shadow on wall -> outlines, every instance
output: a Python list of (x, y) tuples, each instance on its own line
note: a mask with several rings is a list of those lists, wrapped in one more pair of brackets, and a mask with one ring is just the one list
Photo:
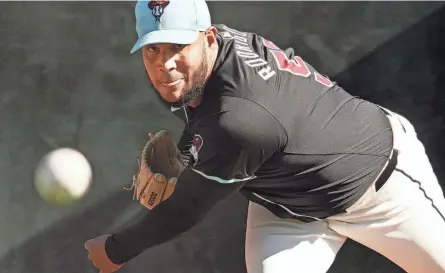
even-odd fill
[(445, 93), (443, 87), (445, 83), (445, 7), (430, 16), (425, 20), (390, 40), (379, 48), (352, 65), (335, 77), (337, 82), (352, 94), (379, 104), (405, 116), (414, 124), (419, 137), (424, 144), (437, 174), (442, 182), (442, 187), (445, 187), (445, 170), (439, 167), (444, 165), (444, 160), (445, 145), (443, 140), (445, 136)]
[[(425, 20), (392, 39), (336, 76), (335, 80), (353, 94), (375, 102), (402, 114), (411, 119), (426, 147), (439, 178), (444, 181), (445, 173), (438, 167), (443, 164), (445, 128), (443, 120), (445, 116), (445, 92), (441, 89), (445, 84), (445, 58), (443, 50), (445, 46), (445, 8), (430, 16)], [(244, 228), (246, 201), (238, 195), (217, 207), (205, 221), (188, 233), (171, 242), (147, 251), (131, 262), (121, 272), (125, 272), (220, 273), (224, 272), (237, 273), (245, 272), (244, 257)], [(114, 218), (119, 217), (134, 206), (134, 211), (141, 208), (131, 201), (131, 194), (120, 191), (110, 195), (95, 206), (56, 224), (28, 240), (2, 257), (0, 261), (1, 272), (16, 273), (62, 273), (96, 272), (89, 263), (83, 244), (85, 240), (101, 233), (112, 223)], [(349, 241), (341, 250), (329, 273), (364, 272), (403, 272), (390, 262), (374, 252), (363, 248)]]
[[(419, 138), (424, 144), (428, 155), (443, 189), (445, 190), (445, 171), (442, 167), (445, 163), (443, 155), (445, 151), (445, 93), (443, 87), (445, 83), (445, 53), (443, 49), (445, 45), (445, 8), (442, 8), (424, 20), (390, 40), (371, 53), (350, 66), (334, 78), (337, 82), (352, 94), (379, 104), (403, 115), (411, 121), (416, 128)], [(355, 243), (350, 241), (340, 250), (338, 258), (330, 269), (329, 273), (364, 272), (374, 273), (385, 272), (404, 272), (382, 256)]]

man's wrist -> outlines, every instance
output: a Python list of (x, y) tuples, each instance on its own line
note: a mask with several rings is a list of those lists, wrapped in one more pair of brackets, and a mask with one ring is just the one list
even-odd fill
[(112, 235), (108, 237), (105, 242), (105, 252), (110, 260), (112, 262), (117, 265), (120, 265), (126, 262), (127, 261), (124, 261), (119, 252), (120, 249), (117, 244), (113, 237), (113, 235)]

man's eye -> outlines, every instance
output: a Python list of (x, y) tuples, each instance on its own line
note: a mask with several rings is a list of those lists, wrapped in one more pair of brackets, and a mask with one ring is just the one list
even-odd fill
[(151, 46), (147, 47), (147, 50), (150, 52), (155, 52), (157, 50), (156, 47), (149, 47)]
[(174, 47), (177, 49), (182, 49), (186, 47), (186, 45), (180, 44), (174, 44)]

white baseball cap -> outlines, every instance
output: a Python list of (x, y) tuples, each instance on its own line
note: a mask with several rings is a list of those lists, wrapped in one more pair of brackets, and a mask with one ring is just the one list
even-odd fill
[(197, 40), (200, 31), (206, 31), (211, 25), (211, 19), (209, 10), (205, 0), (158, 0), (156, 1), (138, 1), (135, 6), (136, 26), (136, 30), (139, 38), (131, 50), (132, 53), (147, 45), (161, 43), (186, 44), (190, 44)]

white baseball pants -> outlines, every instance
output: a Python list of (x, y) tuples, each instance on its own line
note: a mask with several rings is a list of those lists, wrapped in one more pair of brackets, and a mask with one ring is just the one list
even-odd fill
[(393, 113), (390, 119), (394, 133), (394, 148), (399, 150), (397, 167), (383, 187), (376, 192), (374, 185), (345, 213), (334, 216), (322, 221), (304, 223), (294, 220), (284, 220), (277, 217), (260, 205), (250, 202), (248, 212), (246, 242), (246, 263), (248, 273), (327, 273), (337, 254), (347, 237), (383, 255), (409, 273), (445, 273), (445, 199), (441, 188), (433, 171), (423, 145), (418, 139), (415, 130), (410, 122), (400, 115)]

